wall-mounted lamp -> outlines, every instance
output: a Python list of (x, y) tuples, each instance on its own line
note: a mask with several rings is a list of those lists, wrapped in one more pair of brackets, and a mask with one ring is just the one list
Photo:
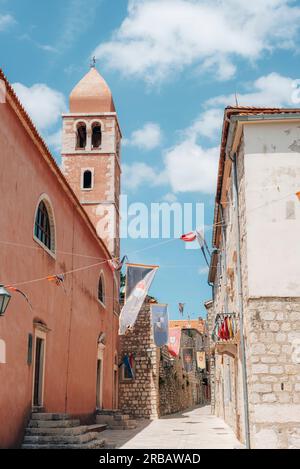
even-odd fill
[(5, 289), (3, 285), (0, 285), (0, 316), (4, 316), (6, 310), (8, 305), (11, 298), (11, 294)]

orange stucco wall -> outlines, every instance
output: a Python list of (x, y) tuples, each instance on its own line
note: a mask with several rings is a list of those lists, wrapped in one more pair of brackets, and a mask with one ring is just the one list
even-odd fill
[[(0, 448), (16, 447), (22, 442), (23, 433), (32, 405), (33, 365), (27, 365), (28, 333), (34, 334), (33, 320), (38, 319), (47, 324), (46, 355), (44, 395), (45, 412), (65, 412), (85, 418), (96, 410), (96, 385), (97, 339), (101, 332), (106, 332), (106, 345), (104, 353), (103, 408), (113, 408), (113, 364), (117, 343), (118, 317), (113, 312), (113, 295), (117, 293), (108, 263), (65, 276), (64, 288), (46, 280), (19, 286), (29, 297), (33, 311), (19, 294), (14, 293), (4, 317), (0, 317), (0, 338), (6, 342), (6, 364), (0, 364)], [(67, 271), (97, 263), (108, 259), (106, 251), (94, 235), (73, 201), (69, 198), (57, 176), (43, 157), (10, 105), (6, 103), (0, 106), (0, 283), (12, 284)], [(33, 238), (34, 215), (38, 201), (43, 192), (49, 196), (54, 212), (56, 228), (56, 259), (52, 258)], [(106, 308), (102, 306), (97, 298), (98, 279), (103, 269), (105, 280)]]

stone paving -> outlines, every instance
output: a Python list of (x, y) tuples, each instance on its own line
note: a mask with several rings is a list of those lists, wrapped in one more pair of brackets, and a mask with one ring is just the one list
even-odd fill
[(233, 432), (227, 424), (222, 420), (212, 415), (210, 411), (210, 406), (200, 407), (177, 414), (173, 414), (162, 418), (150, 421), (146, 420), (138, 421), (138, 427), (133, 430), (107, 430), (102, 433), (104, 439), (110, 444), (116, 445), (116, 448), (129, 449), (227, 449), (240, 448), (241, 444), (236, 438)]

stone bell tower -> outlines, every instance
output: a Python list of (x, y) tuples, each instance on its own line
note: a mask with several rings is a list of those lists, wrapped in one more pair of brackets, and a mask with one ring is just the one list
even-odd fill
[(108, 86), (95, 67), (93, 65), (89, 71), (74, 88), (70, 96), (70, 112), (63, 115), (62, 171), (90, 218), (96, 229), (98, 234), (105, 242), (112, 256), (119, 257), (120, 253), (119, 228), (119, 213), (120, 179), (121, 172), (120, 165), (120, 145), (122, 137), (111, 92)]

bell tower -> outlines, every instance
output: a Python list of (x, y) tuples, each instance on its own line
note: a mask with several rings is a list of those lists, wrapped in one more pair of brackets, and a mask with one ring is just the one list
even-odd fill
[(112, 256), (119, 257), (120, 253), (119, 228), (119, 207), (121, 170), (120, 165), (120, 145), (122, 137), (111, 92), (107, 84), (93, 64), (89, 71), (74, 88), (70, 96), (70, 112), (63, 115), (62, 171), (82, 205), (85, 209), (96, 229), (98, 234), (105, 242)]

